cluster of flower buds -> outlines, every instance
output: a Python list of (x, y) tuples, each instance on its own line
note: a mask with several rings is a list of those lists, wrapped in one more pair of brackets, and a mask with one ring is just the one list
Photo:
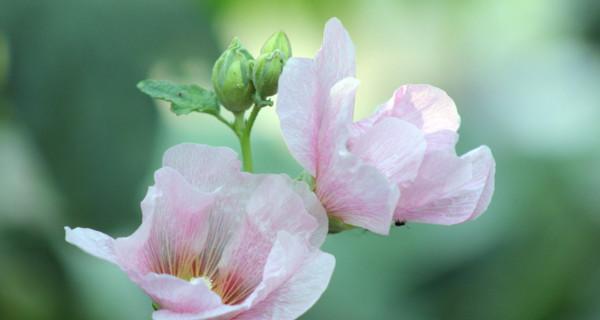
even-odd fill
[(277, 84), (285, 63), (291, 56), (291, 45), (285, 33), (277, 32), (270, 37), (262, 47), (260, 56), (256, 59), (244, 48), (238, 38), (234, 38), (229, 46), (218, 59), (213, 67), (212, 80), (214, 90), (221, 104), (227, 109), (235, 113), (240, 113), (246, 110), (254, 103), (263, 101), (277, 92)]

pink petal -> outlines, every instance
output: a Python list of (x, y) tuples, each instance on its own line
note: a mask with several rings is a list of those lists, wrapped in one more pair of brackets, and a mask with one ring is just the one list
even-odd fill
[(151, 298), (163, 308), (182, 313), (197, 313), (212, 310), (222, 306), (221, 299), (219, 296), (208, 288), (204, 282), (199, 281), (195, 284), (167, 274), (161, 274), (149, 273), (142, 277), (138, 284)]
[[(262, 181), (254, 191), (251, 196), (246, 207), (248, 215), (257, 226), (265, 232), (269, 232), (271, 239), (275, 238), (276, 232), (285, 231), (303, 237), (306, 241), (310, 240), (315, 232), (319, 227), (317, 219), (307, 211), (304, 200), (295, 190), (289, 187), (293, 182), (288, 177), (281, 175), (264, 175)], [(297, 214), (291, 215), (287, 214), (294, 211)], [(277, 197), (273, 197), (276, 193)]]
[(316, 174), (317, 178), (328, 166), (333, 156), (340, 150), (346, 150), (351, 128), (354, 108), (355, 96), (359, 83), (357, 79), (349, 77), (341, 80), (334, 85), (330, 90), (326, 105), (323, 109), (322, 114), (322, 120), (320, 124), (318, 138), (317, 170)]
[(456, 132), (448, 130), (441, 130), (434, 133), (426, 134), (427, 148), (427, 152), (438, 151), (454, 152), (456, 144), (458, 140), (458, 135)]
[[(225, 250), (220, 266), (220, 273), (240, 277), (238, 282), (242, 286), (235, 292), (247, 292), (253, 289), (261, 282), (264, 268), (277, 236), (279, 232), (285, 232), (293, 234), (308, 243), (318, 227), (317, 220), (306, 211), (303, 200), (289, 187), (291, 180), (280, 176), (270, 175), (254, 176), (252, 178), (260, 177), (261, 181), (253, 191), (248, 200), (245, 210), (247, 214), (235, 233), (231, 235), (232, 239)], [(235, 297), (240, 297), (244, 294), (236, 294)]]
[(163, 157), (163, 166), (172, 168), (179, 172), (187, 181), (202, 191), (211, 192), (236, 178), (239, 173), (241, 165), (236, 153), (229, 148), (223, 147), (213, 147), (199, 144), (183, 143), (170, 148), (166, 151)]
[[(144, 274), (151, 271), (152, 267), (158, 267), (149, 265), (149, 261), (156, 262), (162, 258), (158, 254), (162, 249), (180, 253), (188, 250), (190, 242), (195, 242), (200, 247), (205, 239), (209, 209), (214, 204), (214, 195), (202, 192), (186, 181), (182, 175), (170, 167), (164, 167), (155, 172), (155, 186), (149, 189), (148, 194), (142, 203), (143, 215), (143, 221), (139, 228), (129, 237), (116, 239), (115, 249), (121, 265), (126, 271)], [(171, 259), (176, 259), (174, 253)], [(167, 269), (162, 271), (167, 273)]]
[(282, 133), (288, 148), (294, 157), (312, 176), (316, 174), (317, 143), (318, 129), (320, 125), (320, 113), (318, 101), (324, 100), (318, 96), (328, 93), (320, 93), (318, 89), (318, 83), (313, 59), (292, 58), (287, 61), (279, 80), (279, 92), (277, 98), (277, 113), (279, 117)]
[(294, 190), (302, 200), (306, 209), (313, 217), (317, 223), (317, 229), (315, 229), (311, 237), (310, 242), (315, 248), (319, 248), (325, 241), (328, 231), (328, 220), (326, 212), (321, 203), (314, 193), (311, 191), (306, 183), (299, 181), (293, 181), (292, 186)]
[(347, 223), (365, 228), (377, 233), (388, 234), (394, 206), (398, 196), (398, 189), (376, 167), (369, 164), (347, 150), (347, 142), (350, 137), (350, 131), (355, 92), (359, 82), (353, 78), (345, 78), (337, 83), (331, 90), (326, 107), (323, 112), (323, 120), (319, 129), (318, 162), (316, 177), (316, 191), (328, 214), (340, 218)]
[(330, 254), (318, 251), (305, 258), (302, 264), (287, 282), (283, 284), (264, 301), (256, 309), (267, 315), (272, 314), (274, 319), (296, 319), (303, 314), (313, 306), (327, 288), (333, 272), (335, 264), (335, 258)]
[(216, 308), (206, 311), (195, 313), (184, 313), (163, 309), (156, 311), (152, 314), (152, 319), (155, 320), (213, 320), (221, 320), (232, 319), (235, 315), (240, 313), (240, 311), (245, 310), (245, 306), (241, 305), (229, 306), (231, 305), (221, 305), (220, 307)]
[(404, 185), (412, 180), (416, 177), (426, 149), (426, 143), (421, 131), (411, 124), (397, 118), (388, 117), (380, 121), (362, 135), (350, 141), (350, 148), (351, 152), (359, 157), (367, 163), (377, 168), (389, 179), (399, 185)]
[(261, 282), (253, 293), (244, 303), (249, 306), (254, 306), (262, 301), (287, 280), (296, 270), (300, 266), (311, 250), (307, 245), (306, 241), (300, 237), (293, 235), (285, 231), (281, 231), (276, 233), (275, 240), (269, 252), (264, 266), (261, 270), (262, 279)]
[(348, 33), (345, 29), (340, 21), (336, 18), (331, 18), (326, 24), (324, 32), (322, 46), (315, 58), (316, 70), (319, 82), (319, 87), (327, 92), (336, 83), (344, 78), (355, 76), (355, 49), (351, 39)]
[(114, 239), (103, 233), (91, 229), (83, 228), (78, 228), (72, 229), (68, 227), (65, 227), (66, 237), (66, 241), (78, 247), (87, 253), (101, 259), (117, 264), (114, 247)]
[(392, 214), (398, 200), (399, 194), (398, 188), (391, 182), (375, 167), (365, 163), (356, 156), (342, 150), (334, 158), (330, 166), (322, 175), (318, 176), (316, 191), (329, 215), (342, 219), (346, 223), (364, 228), (379, 234), (387, 234), (392, 220)]
[[(482, 146), (462, 156), (462, 158), (471, 162), (473, 166), (473, 175), (474, 177), (473, 182), (478, 181), (484, 181), (484, 187), (480, 195), (480, 198), (474, 211), (469, 220), (476, 218), (486, 211), (491, 201), (495, 186), (495, 161), (490, 149), (486, 146)], [(473, 185), (472, 188), (478, 188), (478, 185)]]
[(251, 306), (249, 310), (234, 318), (238, 320), (263, 319), (296, 319), (310, 308), (322, 294), (328, 285), (335, 263), (334, 256), (318, 251), (312, 251), (304, 245), (303, 241), (285, 232), (279, 233), (264, 270), (263, 281), (253, 296), (247, 299)]
[(460, 125), (460, 118), (453, 100), (441, 89), (429, 85), (421, 84), (414, 84), (412, 85), (404, 85), (397, 89), (390, 100), (378, 109), (374, 115), (358, 123), (357, 127), (362, 128), (371, 126), (376, 122), (386, 117), (396, 117), (412, 123), (423, 131), (426, 135), (440, 131), (445, 130), (456, 132)]
[(426, 156), (417, 179), (414, 184), (402, 191), (403, 195), (394, 217), (397, 220), (441, 224), (452, 224), (461, 223), (474, 218), (481, 214), (487, 207), (490, 201), (493, 190), (495, 167), (495, 163), (490, 150), (484, 146), (474, 150), (460, 158), (450, 153), (444, 152), (432, 152)]
[(316, 174), (318, 150), (318, 136), (325, 107), (331, 88), (339, 81), (347, 77), (351, 77), (355, 74), (354, 47), (348, 34), (338, 19), (334, 18), (328, 21), (325, 28), (322, 48), (318, 52), (315, 59), (292, 58), (288, 60), (279, 80), (279, 93), (277, 99), (277, 111), (280, 121), (283, 136), (290, 151), (296, 160), (312, 175)]

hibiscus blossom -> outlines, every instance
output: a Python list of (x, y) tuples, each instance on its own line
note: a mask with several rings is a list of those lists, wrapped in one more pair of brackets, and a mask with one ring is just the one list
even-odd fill
[(288, 61), (280, 77), (277, 110), (286, 144), (294, 157), (315, 180), (315, 191), (326, 210), (332, 222), (340, 221), (346, 224), (362, 227), (379, 234), (387, 234), (392, 221), (414, 221), (445, 224), (459, 223), (476, 217), (486, 209), (493, 193), (495, 163), (488, 147), (480, 147), (459, 158), (454, 151), (459, 123), (459, 117), (453, 102), (442, 90), (428, 85), (410, 85), (399, 88), (392, 99), (381, 107), (371, 118), (353, 123), (354, 97), (359, 82), (354, 77), (355, 72), (354, 49), (351, 39), (339, 20), (333, 18), (326, 24), (322, 47), (313, 59), (293, 58)]
[(91, 229), (66, 229), (66, 240), (93, 255), (118, 265), (159, 306), (152, 318), (159, 319), (295, 319), (311, 307), (327, 287), (335, 262), (332, 256), (319, 250), (326, 236), (327, 222), (325, 212), (315, 196), (303, 183), (295, 182), (283, 175), (257, 175), (240, 172), (240, 164), (235, 153), (229, 149), (190, 144), (181, 144), (170, 149), (164, 154), (163, 165), (155, 174), (155, 185), (151, 187), (141, 205), (143, 216), (141, 226), (129, 237), (115, 239)]

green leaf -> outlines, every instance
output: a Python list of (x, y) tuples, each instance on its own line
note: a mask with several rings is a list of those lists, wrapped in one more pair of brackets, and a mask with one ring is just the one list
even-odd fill
[(138, 83), (137, 87), (143, 92), (153, 98), (171, 102), (171, 111), (178, 115), (184, 115), (193, 112), (201, 112), (215, 114), (219, 114), (219, 104), (214, 92), (207, 90), (196, 85), (184, 85), (176, 84), (172, 82), (164, 80), (145, 80)]

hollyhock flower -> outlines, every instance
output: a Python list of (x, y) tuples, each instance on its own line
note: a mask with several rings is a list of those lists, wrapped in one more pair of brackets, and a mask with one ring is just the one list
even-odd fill
[[(351, 149), (361, 149), (363, 144), (367, 144), (368, 139), (375, 139), (370, 132), (392, 119), (399, 119), (418, 128), (424, 136), (427, 144), (422, 163), (414, 180), (406, 184), (399, 184), (401, 196), (394, 213), (394, 220), (398, 222), (410, 221), (439, 224), (455, 224), (476, 218), (486, 210), (491, 200), (494, 188), (495, 162), (490, 149), (486, 146), (481, 146), (460, 157), (456, 155), (455, 146), (458, 139), (457, 131), (460, 124), (460, 118), (455, 105), (451, 98), (442, 90), (428, 85), (404, 85), (395, 91), (393, 97), (383, 105), (370, 117), (354, 124), (352, 130), (352, 137), (348, 143)], [(396, 139), (403, 139), (399, 135)]]
[(256, 175), (240, 172), (240, 164), (235, 153), (229, 149), (190, 144), (182, 144), (169, 149), (165, 154), (162, 168), (155, 172), (155, 185), (151, 187), (141, 205), (143, 216), (141, 226), (129, 237), (114, 239), (102, 233), (90, 229), (66, 228), (66, 240), (93, 255), (118, 265), (160, 307), (153, 315), (153, 319), (175, 320), (191, 319), (295, 319), (311, 307), (326, 288), (334, 267), (334, 258), (318, 249), (326, 235), (327, 222), (325, 212), (314, 195), (303, 183), (295, 182), (282, 175)]
[(354, 48), (351, 39), (339, 20), (333, 18), (326, 24), (322, 46), (314, 59), (292, 58), (288, 61), (280, 78), (277, 109), (284, 138), (291, 153), (307, 172), (315, 178), (315, 191), (331, 218), (381, 234), (388, 234), (391, 221), (414, 221), (445, 224), (459, 223), (476, 217), (486, 209), (493, 192), (495, 163), (488, 147), (481, 147), (459, 158), (454, 151), (459, 123), (459, 117), (453, 102), (442, 90), (428, 85), (410, 85), (399, 88), (392, 99), (385, 104), (370, 118), (353, 123), (354, 96), (359, 82), (355, 78)]

